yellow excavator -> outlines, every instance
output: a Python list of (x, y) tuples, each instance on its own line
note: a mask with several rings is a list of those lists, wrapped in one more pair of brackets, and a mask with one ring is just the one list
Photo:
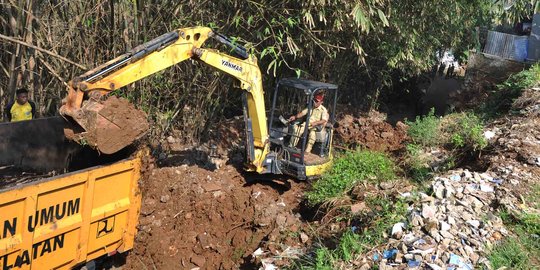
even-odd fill
[[(246, 138), (246, 151), (245, 166), (246, 170), (261, 173), (287, 174), (302, 180), (320, 176), (332, 163), (332, 143), (333, 127), (338, 87), (332, 84), (295, 78), (286, 78), (277, 82), (272, 101), (272, 108), (267, 122), (261, 71), (258, 66), (256, 57), (231, 39), (206, 27), (194, 27), (175, 30), (134, 48), (128, 52), (73, 79), (69, 83), (68, 94), (64, 101), (59, 113), (75, 125), (66, 132), (66, 136), (82, 144), (88, 145), (105, 154), (112, 154), (131, 144), (145, 134), (149, 127), (144, 113), (125, 100), (107, 94), (159, 71), (188, 59), (196, 60), (207, 64), (238, 79), (240, 83), (239, 87), (244, 93), (243, 103)], [(328, 122), (318, 128), (313, 136), (313, 129), (304, 128), (304, 133), (294, 132), (304, 120), (308, 124), (315, 107), (313, 98), (323, 96), (328, 108)], [(237, 56), (228, 55), (218, 50), (201, 47), (210, 38), (226, 46)], [(293, 118), (286, 118), (282, 115), (293, 115), (302, 110), (304, 119), (289, 121)], [(309, 152), (305, 151), (309, 138), (316, 137), (315, 143)]]

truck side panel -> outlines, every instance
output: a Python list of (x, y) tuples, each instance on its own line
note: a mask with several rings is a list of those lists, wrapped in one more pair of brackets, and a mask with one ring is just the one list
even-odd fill
[(123, 252), (132, 248), (141, 204), (141, 196), (138, 186), (140, 175), (140, 159), (133, 159), (105, 166), (97, 167), (35, 182), (0, 191), (0, 269), (18, 268), (23, 269), (68, 269), (80, 263), (94, 259), (114, 251)]

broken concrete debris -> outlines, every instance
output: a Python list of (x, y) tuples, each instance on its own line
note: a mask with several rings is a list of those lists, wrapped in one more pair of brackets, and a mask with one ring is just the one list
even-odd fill
[(491, 213), (494, 203), (513, 202), (515, 198), (504, 200), (497, 197), (500, 193), (510, 197), (510, 192), (501, 192), (503, 180), (488, 173), (479, 173), (461, 169), (448, 172), (445, 176), (435, 177), (431, 184), (432, 196), (425, 193), (420, 193), (419, 200), (410, 207), (406, 223), (396, 223), (392, 228), (391, 238), (385, 246), (366, 255), (367, 263), (370, 267), (376, 265), (381, 269), (472, 269), (477, 266), (490, 264), (486, 258), (487, 248), (508, 234), (500, 218)]

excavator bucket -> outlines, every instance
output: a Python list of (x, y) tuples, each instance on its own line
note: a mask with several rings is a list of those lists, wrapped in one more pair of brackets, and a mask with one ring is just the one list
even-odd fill
[(65, 136), (77, 142), (82, 145), (88, 145), (105, 154), (112, 154), (117, 152), (127, 146), (132, 144), (146, 134), (149, 128), (147, 118), (145, 113), (135, 108), (130, 102), (125, 99), (112, 96), (104, 101), (86, 100), (83, 104), (81, 108), (73, 112), (66, 114), (78, 125), (66, 130)]

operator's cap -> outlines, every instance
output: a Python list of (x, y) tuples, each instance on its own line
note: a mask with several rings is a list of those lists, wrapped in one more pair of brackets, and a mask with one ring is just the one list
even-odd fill
[(324, 95), (321, 93), (319, 94), (314, 95), (313, 99), (315, 100), (313, 101), (319, 102), (323, 100), (324, 99)]

